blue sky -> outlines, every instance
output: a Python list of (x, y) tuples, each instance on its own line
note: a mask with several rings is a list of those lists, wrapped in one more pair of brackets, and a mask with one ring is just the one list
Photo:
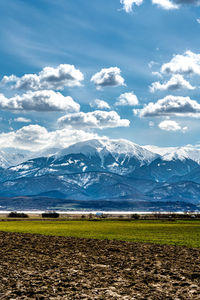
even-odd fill
[[(0, 137), (0, 147), (5, 147), (5, 139), (9, 140), (6, 146), (29, 149), (32, 140), (34, 148), (38, 146), (34, 139), (39, 139), (39, 145), (47, 144), (40, 140), (46, 129), (47, 134), (63, 133), (67, 135), (67, 142), (75, 133), (78, 140), (86, 137), (105, 136), (112, 138), (125, 138), (142, 145), (151, 144), (162, 146), (180, 146), (188, 144), (196, 144), (200, 143), (199, 132), (200, 103), (199, 88), (200, 42), (199, 36), (200, 26), (198, 19), (200, 15), (200, 8), (197, 1), (190, 5), (182, 5), (180, 0), (178, 6), (174, 9), (168, 9), (162, 4), (164, 0), (157, 0), (157, 5), (147, 0), (136, 6), (133, 1), (132, 11), (126, 11), (125, 2), (118, 0), (28, 0), (0, 0), (0, 78), (1, 82), (0, 113), (1, 130)], [(24, 90), (15, 86), (21, 84), (24, 74), (35, 74), (38, 80), (39, 73), (46, 67), (52, 67), (51, 72), (58, 72), (61, 65), (74, 65), (76, 74), (72, 84), (66, 81), (59, 86), (46, 84), (29, 87)], [(94, 106), (95, 98), (109, 103), (110, 109), (104, 109)], [(125, 99), (122, 105), (115, 105), (121, 94)], [(153, 92), (149, 88), (155, 82), (159, 82)], [(181, 56), (181, 60), (171, 61), (177, 55)], [(192, 70), (187, 70), (187, 60), (192, 66)], [(106, 83), (102, 76), (112, 76)], [(166, 0), (177, 6), (177, 0)], [(103, 81), (101, 85), (97, 83), (99, 75)], [(15, 82), (11, 81), (11, 75), (15, 75)], [(67, 105), (63, 105), (64, 101), (72, 101)], [(81, 74), (85, 80), (76, 78)], [(168, 68), (163, 67), (167, 63), (171, 63)], [(90, 81), (95, 74), (97, 79)], [(138, 104), (134, 99), (133, 95), (137, 97)], [(5, 76), (10, 79), (5, 83)], [(154, 107), (148, 106), (151, 101)], [(75, 108), (74, 103), (81, 105)], [(44, 98), (46, 102), (41, 104)]]

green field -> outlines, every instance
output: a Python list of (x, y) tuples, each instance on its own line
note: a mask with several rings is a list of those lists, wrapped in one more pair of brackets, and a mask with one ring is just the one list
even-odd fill
[(147, 220), (127, 221), (101, 220), (103, 221), (74, 220), (70, 221), (41, 221), (43, 220), (35, 221), (0, 221), (0, 231), (13, 232), (19, 232), (37, 234), (61, 236), (69, 236), (85, 238), (106, 239), (140, 242), (163, 244), (180, 245), (180, 246), (195, 247), (200, 248), (200, 221), (185, 221), (181, 220), (173, 221), (151, 221)]

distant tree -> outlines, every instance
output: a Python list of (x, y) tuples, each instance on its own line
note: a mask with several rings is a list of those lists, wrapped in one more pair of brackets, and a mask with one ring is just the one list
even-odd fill
[(132, 213), (131, 218), (137, 220), (139, 219), (139, 215), (137, 214), (133, 214)]
[(60, 214), (54, 211), (52, 212), (48, 212), (42, 213), (42, 218), (59, 218), (60, 215), (58, 215)]
[(9, 218), (28, 218), (29, 216), (27, 214), (23, 213), (19, 212), (21, 213), (15, 212), (10, 212), (8, 215)]
[(105, 219), (108, 217), (106, 214), (102, 214), (100, 217), (100, 218)]

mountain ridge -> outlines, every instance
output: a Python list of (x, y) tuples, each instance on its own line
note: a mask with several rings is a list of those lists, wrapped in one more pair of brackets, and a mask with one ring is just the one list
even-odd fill
[(200, 187), (198, 174), (200, 174), (200, 158), (198, 161), (198, 152), (195, 148), (193, 153), (191, 149), (173, 149), (172, 153), (166, 152), (161, 155), (150, 151), (144, 147), (123, 139), (113, 140), (105, 138), (100, 140), (95, 139), (77, 143), (58, 151), (57, 148), (51, 149), (50, 154), (44, 150), (44, 156), (32, 158), (15, 165), (0, 169), (1, 176), (0, 185), (0, 197), (41, 197), (43, 200), (45, 197), (54, 198), (54, 208), (57, 208), (58, 203), (55, 199), (64, 199), (60, 202), (73, 201), (104, 201), (111, 201), (116, 206), (118, 202), (122, 210), (122, 203), (128, 202), (135, 207), (139, 202), (141, 207), (143, 202), (146, 208), (147, 203), (163, 203), (158, 205), (163, 208), (166, 202), (167, 207), (179, 207), (175, 205), (176, 201), (182, 209), (194, 206), (200, 210)]

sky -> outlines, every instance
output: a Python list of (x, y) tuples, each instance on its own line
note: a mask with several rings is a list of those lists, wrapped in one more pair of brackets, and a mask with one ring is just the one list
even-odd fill
[(195, 145), (200, 143), (199, 129), (200, 109), (199, 83), (200, 79), (200, 1), (195, 0), (59, 0), (0, 0), (0, 149), (14, 147), (18, 149), (35, 151), (55, 147), (66, 147), (70, 144), (87, 139), (103, 137), (128, 139), (140, 145), (174, 146)]

